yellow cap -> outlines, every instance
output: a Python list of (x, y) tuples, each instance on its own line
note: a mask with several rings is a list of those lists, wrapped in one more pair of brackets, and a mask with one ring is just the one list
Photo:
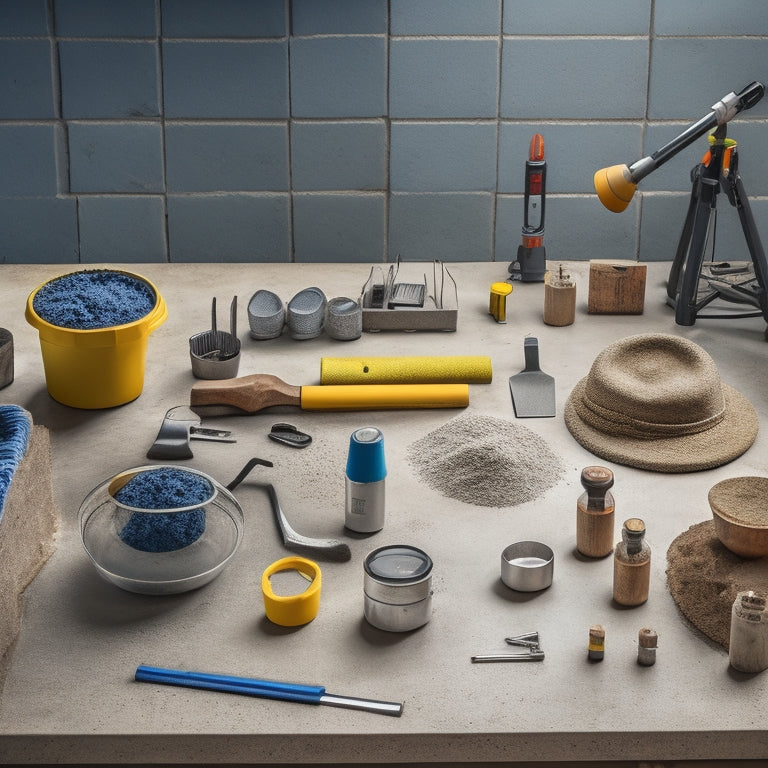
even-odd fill
[(634, 194), (637, 186), (631, 179), (629, 168), (625, 165), (617, 165), (601, 169), (596, 172), (593, 179), (595, 189), (600, 200), (607, 209), (613, 212), (621, 212), (626, 209)]
[(490, 288), (489, 312), (498, 323), (506, 323), (506, 298), (513, 290), (513, 286), (507, 282), (494, 282)]
[[(278, 560), (266, 568), (262, 575), (262, 588), (266, 617), (277, 625), (291, 627), (306, 624), (313, 620), (318, 613), (321, 593), (321, 571), (317, 564), (305, 558), (291, 556)], [(306, 590), (296, 595), (281, 596), (274, 593), (270, 579), (276, 573), (290, 570), (296, 570), (311, 582)]]

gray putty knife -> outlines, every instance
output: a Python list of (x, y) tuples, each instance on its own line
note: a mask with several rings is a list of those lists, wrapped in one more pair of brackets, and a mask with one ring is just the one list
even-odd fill
[(541, 371), (539, 364), (539, 356), (538, 339), (534, 337), (525, 337), (524, 344), (525, 370), (509, 378), (509, 384), (516, 418), (554, 417), (556, 413), (555, 382), (553, 377)]

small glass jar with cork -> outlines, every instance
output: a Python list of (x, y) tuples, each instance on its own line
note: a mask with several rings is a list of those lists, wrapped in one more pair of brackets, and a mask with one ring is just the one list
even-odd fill
[(610, 490), (615, 482), (612, 470), (602, 466), (588, 466), (581, 471), (581, 483), (585, 490), (577, 500), (577, 550), (584, 556), (598, 558), (607, 556), (613, 551), (615, 502)]
[(639, 518), (630, 518), (624, 522), (622, 529), (622, 539), (615, 547), (614, 558), (613, 597), (616, 603), (625, 606), (637, 606), (646, 602), (649, 594), (651, 554), (650, 546), (645, 540), (646, 527), (643, 520)]

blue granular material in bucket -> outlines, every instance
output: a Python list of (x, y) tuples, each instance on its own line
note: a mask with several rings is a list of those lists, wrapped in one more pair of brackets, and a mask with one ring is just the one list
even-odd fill
[[(148, 470), (135, 475), (113, 496), (116, 501), (130, 507), (157, 510), (187, 507), (209, 500), (213, 494), (213, 488), (208, 480), (194, 473), (172, 468)], [(147, 552), (168, 552), (180, 549), (194, 543), (205, 531), (205, 512), (203, 508), (173, 513), (147, 512), (133, 512), (119, 534), (124, 543), (135, 549)]]
[(73, 273), (51, 280), (39, 288), (33, 299), (33, 308), (37, 315), (50, 324), (60, 327), (78, 330), (89, 330), (112, 327), (134, 322), (145, 316), (154, 308), (157, 298), (151, 286), (142, 280), (124, 273), (107, 270), (91, 270)]

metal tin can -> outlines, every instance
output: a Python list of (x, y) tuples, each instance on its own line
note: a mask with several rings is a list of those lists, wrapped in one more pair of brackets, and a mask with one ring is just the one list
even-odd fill
[(352, 531), (363, 533), (372, 533), (382, 529), (385, 521), (385, 480), (387, 472), (385, 463), (383, 434), (377, 427), (364, 427), (353, 432), (351, 436), (345, 476), (345, 526)]
[(420, 549), (407, 545), (392, 545), (376, 549), (367, 556), (364, 565), (364, 614), (367, 621), (379, 629), (395, 632), (403, 632), (415, 629), (427, 623), (432, 614), (432, 598), (431, 575), (433, 564), (429, 556)]

